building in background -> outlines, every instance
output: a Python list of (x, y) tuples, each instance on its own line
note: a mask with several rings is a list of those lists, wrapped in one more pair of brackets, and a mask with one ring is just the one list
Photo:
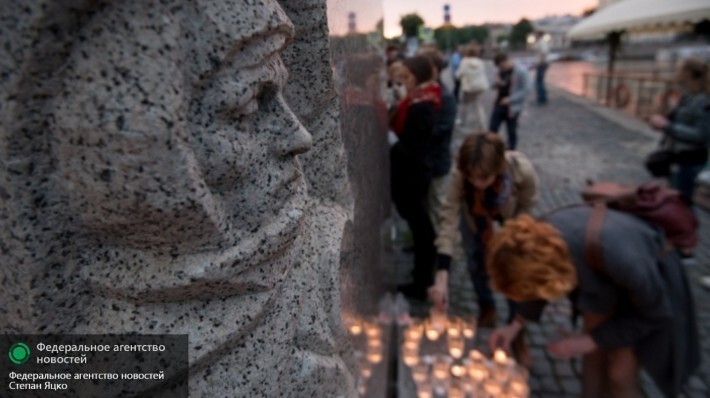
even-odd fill
[(567, 15), (556, 16), (548, 16), (532, 21), (535, 31), (541, 39), (545, 41), (550, 51), (569, 49), (571, 42), (567, 37), (567, 32), (583, 18), (579, 16)]

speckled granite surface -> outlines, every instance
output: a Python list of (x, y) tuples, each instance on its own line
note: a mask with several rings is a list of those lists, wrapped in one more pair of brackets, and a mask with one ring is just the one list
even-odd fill
[(113, 1), (74, 0), (61, 2), (35, 0), (0, 4), (0, 144), (0, 255), (0, 332), (142, 333), (185, 333), (190, 335), (190, 394), (197, 397), (353, 396), (354, 386), (349, 349), (340, 319), (340, 265), (343, 231), (352, 217), (353, 205), (339, 123), (340, 108), (333, 79), (324, 0), (183, 1), (179, 0)]

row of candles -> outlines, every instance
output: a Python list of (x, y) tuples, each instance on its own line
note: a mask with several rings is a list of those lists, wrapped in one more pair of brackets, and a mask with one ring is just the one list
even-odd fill
[[(418, 398), (430, 398), (434, 396), (447, 396), (451, 398), (480, 397), (527, 398), (529, 394), (526, 369), (520, 366), (501, 349), (495, 350), (493, 358), (489, 359), (480, 351), (472, 350), (466, 355), (466, 341), (473, 341), (476, 334), (476, 319), (465, 320), (457, 317), (450, 317), (434, 311), (427, 319), (422, 321), (414, 320), (404, 331), (404, 339), (401, 349), (403, 363), (411, 369), (412, 377), (417, 387)], [(445, 335), (448, 354), (421, 355), (421, 348), (425, 338), (433, 344)]]
[(355, 356), (358, 363), (358, 370), (359, 372), (357, 384), (358, 391), (360, 396), (365, 396), (367, 392), (367, 383), (373, 373), (373, 368), (383, 360), (384, 352), (384, 346), (382, 332), (382, 328), (375, 318), (370, 321), (361, 319), (353, 316), (343, 316), (343, 322), (349, 334), (355, 339), (354, 343), (356, 347)]

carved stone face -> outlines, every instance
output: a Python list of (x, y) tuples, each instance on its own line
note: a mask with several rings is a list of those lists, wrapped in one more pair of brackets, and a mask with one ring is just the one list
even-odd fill
[(118, 1), (104, 7), (82, 29), (68, 56), (61, 95), (53, 103), (57, 130), (60, 183), (80, 221), (80, 229), (117, 245), (155, 251), (171, 255), (219, 250), (243, 243), (278, 252), (293, 237), (300, 223), (305, 190), (296, 154), (309, 150), (310, 137), (284, 102), (280, 94), (288, 74), (278, 55), (292, 35), (292, 26), (278, 6), (269, 2), (234, 2), (232, 13), (224, 3), (207, 2), (199, 6), (186, 1), (165, 4), (154, 1), (155, 14), (145, 13), (145, 6)]
[(52, 103), (58, 165), (57, 183), (66, 196), (71, 215), (77, 220), (77, 232), (97, 241), (102, 251), (101, 261), (92, 260), (89, 278), (129, 296), (133, 294), (162, 301), (157, 292), (191, 284), (188, 278), (226, 283), (240, 275), (238, 291), (271, 289), (284, 276), (286, 264), (242, 284), (254, 267), (284, 253), (297, 236), (304, 217), (306, 187), (296, 155), (308, 150), (312, 139), (282, 99), (282, 90), (288, 76), (279, 54), (294, 33), (290, 22), (276, 2), (229, 2), (153, 1), (149, 4), (117, 1), (96, 9), (78, 33), (61, 74), (61, 94)]

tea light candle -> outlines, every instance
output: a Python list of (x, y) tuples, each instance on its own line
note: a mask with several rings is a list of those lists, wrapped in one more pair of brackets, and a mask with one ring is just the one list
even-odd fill
[(369, 339), (380, 339), (381, 337), (382, 331), (380, 327), (378, 325), (374, 324), (369, 324), (365, 326), (365, 332)]
[(462, 327), (460, 319), (456, 317), (450, 317), (447, 322), (447, 330), (448, 336), (455, 337), (456, 337), (460, 336), (462, 331)]
[(435, 379), (444, 380), (448, 379), (450, 370), (450, 365), (452, 361), (451, 358), (444, 356), (440, 356), (435, 359), (432, 373)]
[(420, 362), (412, 367), (412, 376), (415, 382), (416, 383), (420, 383), (428, 380), (429, 372), (429, 367), (426, 363)]
[(485, 361), (485, 357), (480, 351), (476, 350), (472, 350), (469, 354), (470, 360), (473, 362), (482, 363)]
[(484, 391), (488, 394), (492, 396), (497, 397), (502, 393), (502, 386), (497, 382), (495, 380), (489, 379), (484, 384)]
[(349, 326), (348, 330), (350, 334), (354, 335), (352, 336), (357, 336), (361, 334), (363, 329), (361, 324), (359, 322), (355, 321)]
[(499, 348), (495, 350), (494, 355), (494, 361), (499, 364), (503, 364), (507, 362), (508, 360), (507, 353), (506, 355), (505, 351)]
[(450, 355), (454, 358), (458, 359), (462, 357), (464, 353), (465, 345), (465, 341), (462, 335), (455, 336), (449, 335), (448, 338), (448, 346)]
[(481, 363), (473, 363), (468, 370), (469, 375), (476, 383), (480, 383), (489, 376), (489, 372), (485, 364)]
[(475, 318), (471, 318), (464, 321), (463, 324), (462, 334), (463, 334), (465, 338), (470, 340), (474, 338), (475, 337), (476, 327), (476, 320)]
[(440, 336), (440, 332), (436, 329), (430, 325), (427, 325), (426, 336), (430, 341), (437, 341)]
[(451, 367), (451, 372), (455, 377), (459, 378), (463, 376), (467, 373), (467, 369), (462, 365), (458, 364), (453, 364)]
[(421, 338), (423, 334), (423, 325), (420, 323), (416, 323), (411, 325), (406, 329), (405, 334), (405, 338), (411, 341), (419, 341)]

